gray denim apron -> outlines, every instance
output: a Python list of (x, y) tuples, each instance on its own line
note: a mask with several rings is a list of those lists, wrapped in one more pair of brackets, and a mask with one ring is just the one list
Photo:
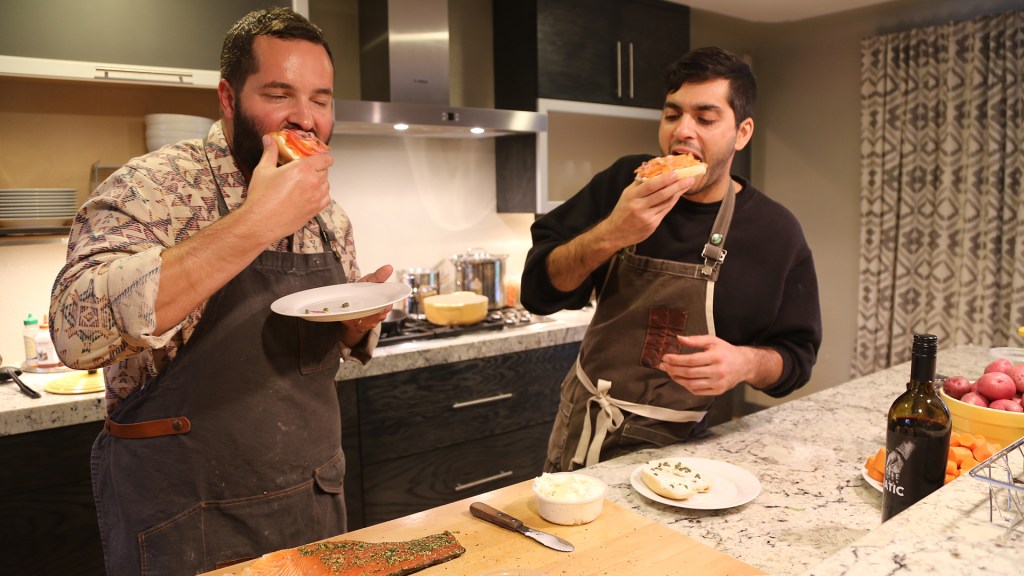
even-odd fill
[(568, 471), (647, 446), (664, 446), (686, 439), (700, 423), (714, 398), (693, 395), (657, 367), (664, 353), (683, 353), (675, 335), (714, 335), (713, 304), (714, 286), (726, 254), (724, 246), (735, 203), (735, 188), (731, 181), (702, 254), (704, 264), (692, 264), (639, 256), (631, 246), (614, 256), (593, 318), (585, 334), (577, 362), (563, 381), (559, 409), (549, 442), (545, 471)]
[[(324, 253), (264, 252), (209, 300), (196, 330), (167, 369), (115, 407), (92, 449), (93, 484), (108, 576), (194, 574), (343, 533), (346, 529), (343, 483), (345, 463), (341, 445), (341, 422), (334, 379), (340, 359), (340, 323), (315, 323), (272, 313), (269, 305), (279, 297), (304, 289), (347, 282), (330, 245), (333, 235), (317, 215), (325, 247)], [(218, 184), (219, 210), (222, 217), (228, 211)]]

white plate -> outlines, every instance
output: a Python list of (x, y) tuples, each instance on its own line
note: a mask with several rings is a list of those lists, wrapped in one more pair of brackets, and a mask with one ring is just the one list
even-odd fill
[(311, 321), (326, 322), (355, 319), (372, 315), (405, 298), (411, 293), (411, 288), (407, 285), (395, 282), (376, 283), (372, 282), (361, 282), (327, 286), (302, 291), (280, 298), (271, 304), (271, 309), (278, 314), (303, 318)]
[(881, 493), (883, 489), (881, 483), (870, 477), (867, 472), (866, 468), (861, 467), (861, 472), (862, 476), (867, 483), (872, 487)]
[(693, 509), (714, 510), (730, 508), (750, 502), (759, 495), (761, 488), (759, 480), (747, 470), (725, 462), (711, 459), (686, 457), (658, 459), (676, 461), (700, 471), (712, 479), (712, 487), (708, 492), (696, 494), (684, 500), (674, 500), (658, 495), (645, 485), (641, 476), (641, 472), (644, 466), (639, 466), (632, 471), (630, 478), (631, 484), (638, 492), (649, 499), (672, 506)]

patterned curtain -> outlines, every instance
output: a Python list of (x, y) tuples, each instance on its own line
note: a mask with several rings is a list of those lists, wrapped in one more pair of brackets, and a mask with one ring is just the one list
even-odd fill
[(1024, 324), (1024, 91), (1024, 12), (1015, 12), (873, 38), (862, 41), (861, 184), (861, 227), (858, 323), (852, 374), (855, 378), (909, 359), (913, 332), (931, 332), (940, 338), (940, 349), (958, 345), (1007, 346), (1021, 343), (1015, 329)]

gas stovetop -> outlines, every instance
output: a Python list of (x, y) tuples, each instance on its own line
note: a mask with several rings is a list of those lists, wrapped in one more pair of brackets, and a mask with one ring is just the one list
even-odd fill
[(426, 320), (408, 317), (392, 324), (385, 323), (382, 328), (378, 346), (384, 346), (413, 341), (450, 337), (479, 332), (504, 330), (503, 329), (525, 326), (538, 321), (531, 313), (525, 310), (513, 308), (505, 308), (491, 311), (485, 319), (475, 324), (460, 326), (440, 326), (432, 324)]

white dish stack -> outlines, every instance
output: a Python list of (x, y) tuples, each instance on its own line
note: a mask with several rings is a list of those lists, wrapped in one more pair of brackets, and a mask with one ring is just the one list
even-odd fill
[(151, 152), (156, 150), (163, 146), (176, 143), (183, 140), (204, 138), (215, 120), (205, 117), (175, 114), (151, 114), (145, 116), (147, 149)]
[(50, 228), (69, 226), (79, 208), (76, 190), (64, 188), (26, 188), (24, 189), (0, 189), (0, 228)]

